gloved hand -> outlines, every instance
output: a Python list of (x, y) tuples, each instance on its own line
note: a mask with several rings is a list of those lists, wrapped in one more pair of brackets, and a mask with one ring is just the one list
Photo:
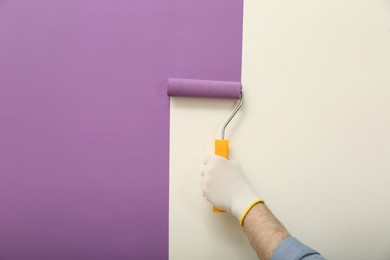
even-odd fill
[(256, 204), (264, 201), (258, 196), (256, 194), (249, 185), (242, 171), (240, 166), (237, 162), (226, 159), (216, 155), (214, 155), (204, 161), (204, 167), (201, 174), (203, 178), (202, 189), (203, 187), (203, 196), (216, 207), (231, 213), (239, 220), (241, 225), (242, 225), (246, 215), (252, 207)]

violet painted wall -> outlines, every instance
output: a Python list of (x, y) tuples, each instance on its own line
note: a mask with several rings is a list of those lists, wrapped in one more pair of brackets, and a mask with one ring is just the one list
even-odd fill
[(151, 0), (145, 1), (103, 0), (0, 0), (0, 260), (57, 259), (168, 259), (168, 213), (169, 99), (165, 94), (167, 77), (178, 77), (240, 81), (241, 62), (242, 0)]

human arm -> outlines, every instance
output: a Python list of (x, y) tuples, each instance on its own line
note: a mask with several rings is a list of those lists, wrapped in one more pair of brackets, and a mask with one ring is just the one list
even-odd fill
[(240, 222), (253, 247), (260, 259), (285, 260), (296, 259), (311, 260), (324, 259), (315, 251), (301, 243), (290, 235), (284, 227), (272, 213), (261, 198), (253, 191), (243, 173), (238, 163), (218, 156), (213, 156), (204, 162), (205, 166), (202, 172), (203, 182), (203, 196), (215, 206), (228, 212), (235, 216)]
[(297, 259), (302, 260), (321, 260), (325, 259), (316, 251), (305, 245), (295, 238), (291, 237), (281, 222), (276, 218), (268, 207), (264, 203), (259, 203), (252, 207), (252, 208), (248, 213), (243, 224), (243, 228), (255, 251), (260, 259), (283, 260)]
[(277, 247), (282, 241), (290, 236), (290, 235), (282, 224), (278, 220), (264, 203), (258, 203), (249, 211), (243, 223), (243, 228), (252, 246), (260, 259), (270, 259), (274, 251)]

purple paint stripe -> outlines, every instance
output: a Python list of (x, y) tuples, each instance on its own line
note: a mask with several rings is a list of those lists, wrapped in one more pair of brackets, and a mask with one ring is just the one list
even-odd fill
[(0, 255), (0, 259), (46, 260), (79, 259), (168, 259), (169, 111), (169, 99), (166, 95), (166, 84), (168, 77), (210, 79), (229, 81), (240, 81), (241, 61), (242, 1), (230, 0), (165, 0), (136, 1), (118, 0), (107, 1), (51, 0), (0, 1)]

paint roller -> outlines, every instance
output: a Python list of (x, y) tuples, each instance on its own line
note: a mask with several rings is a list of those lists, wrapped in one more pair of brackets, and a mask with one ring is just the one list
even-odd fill
[[(206, 98), (234, 99), (239, 100), (238, 104), (232, 113), (228, 118), (224, 124), (221, 131), (221, 139), (215, 140), (215, 154), (229, 159), (229, 141), (225, 139), (225, 132), (226, 128), (243, 104), (243, 98), (242, 85), (240, 82), (220, 81), (199, 80), (170, 78), (168, 81), (168, 96), (175, 97), (183, 97)], [(213, 212), (224, 212), (223, 210), (213, 207)]]

